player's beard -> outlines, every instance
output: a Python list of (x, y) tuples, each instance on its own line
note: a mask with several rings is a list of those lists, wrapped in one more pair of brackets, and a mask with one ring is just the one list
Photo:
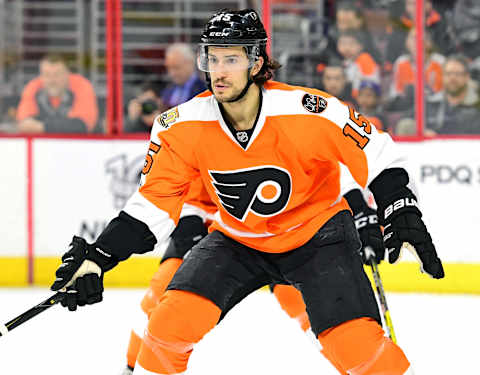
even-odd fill
[[(216, 99), (219, 103), (224, 103), (229, 102), (239, 96), (243, 89), (244, 88), (237, 88), (230, 84), (222, 80), (216, 80), (218, 81), (214, 82), (212, 86), (214, 95)], [(217, 83), (228, 84), (228, 91), (230, 92), (227, 96), (226, 93), (218, 94), (215, 91), (215, 84)]]

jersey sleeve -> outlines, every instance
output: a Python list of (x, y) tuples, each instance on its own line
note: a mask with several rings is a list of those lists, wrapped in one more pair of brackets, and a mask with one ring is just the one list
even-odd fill
[(141, 177), (140, 187), (127, 202), (123, 211), (147, 225), (156, 238), (158, 245), (168, 238), (178, 222), (191, 182), (200, 176), (195, 164), (192, 149), (187, 143), (192, 137), (188, 137), (188, 131), (181, 123), (175, 124), (177, 108), (175, 108), (158, 116), (155, 120), (152, 129), (150, 143)]
[[(322, 158), (338, 162), (347, 167), (354, 180), (364, 189), (385, 169), (392, 168), (404, 168), (405, 160), (398, 147), (393, 141), (389, 134), (384, 132), (378, 132), (366, 117), (333, 97), (328, 99), (327, 109), (319, 115), (323, 119), (321, 127), (320, 141), (322, 146), (318, 148)], [(342, 186), (343, 193), (349, 190), (346, 186)]]

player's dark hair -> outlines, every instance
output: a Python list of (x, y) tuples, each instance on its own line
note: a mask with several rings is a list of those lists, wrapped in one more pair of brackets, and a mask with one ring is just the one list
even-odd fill
[(282, 65), (278, 62), (269, 56), (266, 52), (260, 55), (264, 58), (264, 62), (261, 69), (256, 75), (252, 77), (254, 83), (258, 85), (263, 85), (267, 81), (273, 78), (275, 71), (279, 69)]

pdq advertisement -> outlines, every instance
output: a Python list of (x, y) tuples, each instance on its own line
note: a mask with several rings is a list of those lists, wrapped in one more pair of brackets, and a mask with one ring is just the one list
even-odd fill
[(467, 263), (471, 262), (480, 263), (480, 253), (477, 243), (477, 234), (480, 227), (480, 140), (434, 140), (417, 143), (400, 143), (401, 147), (407, 154), (409, 161), (408, 168), (417, 188), (419, 204), (424, 214), (424, 218), (442, 260), (449, 262)]

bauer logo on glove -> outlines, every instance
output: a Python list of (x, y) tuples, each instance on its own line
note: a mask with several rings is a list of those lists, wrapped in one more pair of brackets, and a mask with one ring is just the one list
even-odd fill
[(385, 220), (387, 218), (394, 212), (405, 207), (414, 207), (412, 206), (418, 207), (416, 200), (413, 198), (406, 197), (408, 198), (404, 198), (396, 200), (395, 202), (391, 204), (385, 209), (384, 216)]

